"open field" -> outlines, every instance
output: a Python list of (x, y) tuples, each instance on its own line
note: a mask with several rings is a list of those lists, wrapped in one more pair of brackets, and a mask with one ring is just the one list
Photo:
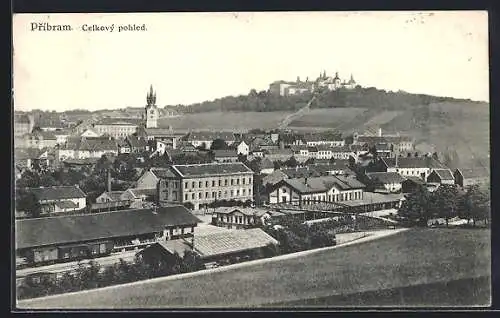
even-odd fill
[(204, 113), (188, 114), (179, 117), (169, 118), (161, 118), (158, 125), (165, 126), (171, 125), (173, 129), (180, 130), (231, 130), (235, 131), (246, 130), (257, 128), (264, 129), (269, 129), (276, 128), (281, 120), (293, 112), (208, 112)]
[[(387, 291), (380, 294), (384, 305), (411, 306), (429, 306), (436, 305), (435, 301), (424, 295), (428, 290), (417, 286), (442, 283), (438, 289), (444, 293), (439, 299), (445, 306), (465, 306), (464, 299), (470, 300), (476, 305), (486, 305), (490, 302), (489, 293), (485, 293), (489, 279), (478, 281), (462, 292), (467, 294), (460, 297), (453, 296), (453, 282), (446, 287), (445, 283), (490, 276), (490, 230), (440, 229), (413, 229), (372, 241), (330, 250), (322, 250), (311, 254), (235, 268), (203, 275), (172, 280), (158, 280), (86, 292), (20, 302), (20, 308), (177, 308), (198, 307), (213, 308), (226, 306), (253, 308), (280, 304), (311, 305), (311, 299), (319, 299), (319, 305), (326, 303), (330, 306), (360, 306), (359, 297), (347, 298), (336, 303), (335, 296), (377, 291)], [(392, 291), (412, 286), (417, 288), (412, 297), (401, 297), (401, 293)], [(371, 303), (377, 303), (377, 294), (371, 296)], [(467, 296), (476, 294), (475, 298)]]
[(367, 110), (366, 108), (330, 108), (328, 109), (312, 109), (306, 114), (292, 121), (289, 126), (292, 127), (312, 127), (333, 128), (337, 128), (341, 125), (352, 120)]

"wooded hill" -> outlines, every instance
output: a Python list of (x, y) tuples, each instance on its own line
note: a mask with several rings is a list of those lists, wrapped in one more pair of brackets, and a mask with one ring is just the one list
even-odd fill
[[(440, 97), (422, 94), (412, 94), (404, 92), (390, 92), (372, 87), (368, 88), (363, 88), (359, 86), (353, 90), (343, 89), (332, 91), (325, 90), (318, 92), (316, 100), (312, 103), (311, 108), (357, 107), (376, 108), (391, 110), (407, 109), (415, 106), (428, 105), (433, 103), (448, 102), (472, 102), (471, 100), (459, 99), (448, 97)], [(255, 112), (290, 111), (297, 110), (305, 106), (312, 97), (312, 93), (306, 93), (298, 95), (286, 96), (278, 96), (266, 91), (256, 92), (254, 89), (248, 95), (230, 96), (216, 99), (212, 101), (208, 101), (184, 106), (180, 105), (174, 106), (177, 110), (186, 113), (196, 113), (218, 111)]]

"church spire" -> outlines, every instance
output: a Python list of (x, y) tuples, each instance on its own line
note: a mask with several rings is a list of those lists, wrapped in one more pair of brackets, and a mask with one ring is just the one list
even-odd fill
[(155, 105), (156, 101), (156, 92), (153, 91), (153, 87), (154, 86), (150, 85), (150, 89), (148, 94), (147, 95), (147, 104), (148, 106), (153, 105)]

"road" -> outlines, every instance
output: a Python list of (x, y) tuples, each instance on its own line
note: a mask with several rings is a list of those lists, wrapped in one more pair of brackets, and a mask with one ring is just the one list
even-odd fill
[(278, 126), (278, 129), (284, 129), (294, 120), (301, 117), (302, 116), (310, 110), (310, 106), (316, 97), (314, 94), (313, 96), (309, 102), (305, 106), (294, 113), (291, 114), (285, 117)]
[[(265, 306), (275, 303), (283, 303), (377, 290), (387, 290), (396, 288), (486, 276), (491, 275), (490, 260), (490, 230), (440, 229), (414, 229), (363, 243), (292, 256), (287, 255), (274, 261), (261, 262), (251, 266), (239, 266), (202, 275), (191, 273), (182, 278), (173, 279), (169, 277), (90, 291), (23, 301), (18, 304), (20, 308), (80, 309), (85, 308), (105, 309), (132, 308), (220, 308), (224, 307), (253, 308)], [(401, 299), (397, 297), (391, 300), (397, 305), (404, 305)]]

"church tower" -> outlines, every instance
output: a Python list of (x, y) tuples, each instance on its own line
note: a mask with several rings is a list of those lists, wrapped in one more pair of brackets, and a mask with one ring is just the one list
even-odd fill
[(157, 128), (159, 115), (159, 111), (156, 105), (156, 92), (153, 91), (153, 88), (151, 84), (149, 93), (147, 95), (147, 104), (145, 108), (145, 120), (146, 128)]

